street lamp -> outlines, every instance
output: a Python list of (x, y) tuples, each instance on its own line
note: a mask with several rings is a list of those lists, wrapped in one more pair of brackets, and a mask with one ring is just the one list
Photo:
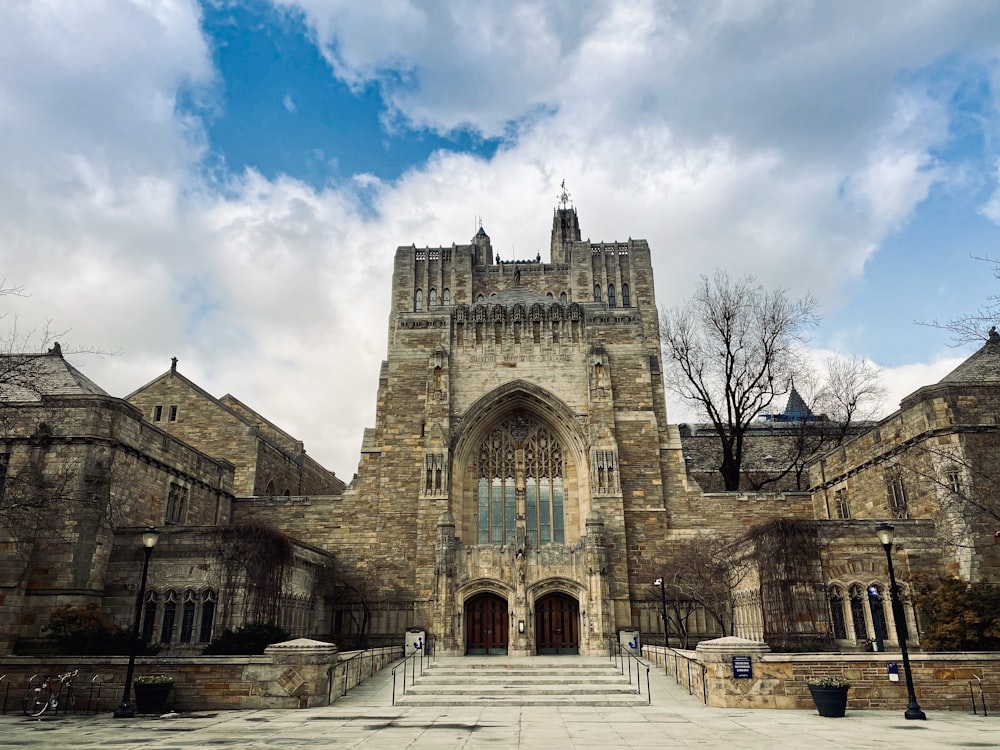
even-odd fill
[(144, 558), (140, 585), (137, 596), (131, 634), (129, 659), (122, 702), (114, 712), (114, 718), (133, 718), (135, 714), (135, 709), (130, 699), (135, 663), (139, 641), (138, 633), (142, 606), (146, 585), (149, 561), (152, 551), (158, 540), (159, 532), (155, 527), (147, 527), (142, 535)]
[(899, 596), (899, 588), (896, 581), (891, 555), (894, 527), (887, 523), (880, 523), (874, 528), (886, 555), (890, 579), (890, 593), (895, 629), (902, 655), (904, 670), (908, 693), (908, 703), (904, 715), (906, 719), (926, 720), (926, 715), (920, 708), (916, 700), (908, 654), (905, 632), (902, 626), (904, 615)]
[(669, 648), (669, 623), (667, 614), (667, 610), (664, 578), (660, 577), (653, 582), (653, 585), (660, 587), (661, 597), (662, 613), (664, 625), (664, 630), (665, 648)]

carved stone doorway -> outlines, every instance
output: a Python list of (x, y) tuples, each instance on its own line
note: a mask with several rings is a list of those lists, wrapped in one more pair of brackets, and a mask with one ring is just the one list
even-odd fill
[(485, 593), (471, 598), (465, 605), (466, 643), (466, 654), (471, 655), (506, 655), (508, 651), (509, 625), (507, 601), (493, 594)]
[(540, 655), (563, 654), (579, 654), (579, 605), (577, 600), (567, 594), (555, 593), (540, 598), (535, 605), (535, 621), (536, 653)]

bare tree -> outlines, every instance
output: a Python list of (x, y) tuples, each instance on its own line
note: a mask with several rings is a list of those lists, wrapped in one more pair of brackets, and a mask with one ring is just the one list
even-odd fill
[[(961, 315), (945, 321), (934, 320), (929, 322), (918, 322), (922, 325), (940, 329), (949, 332), (954, 346), (960, 346), (973, 342), (987, 340), (990, 329), (995, 327), (1000, 320), (1000, 293), (988, 297), (986, 301), (974, 312)], [(976, 260), (981, 261), (990, 265), (994, 277), (1000, 280), (1000, 259), (988, 257), (972, 256)]]
[(789, 392), (793, 376), (803, 369), (801, 348), (805, 331), (817, 322), (815, 299), (808, 295), (793, 300), (786, 289), (765, 290), (751, 275), (735, 281), (723, 271), (716, 271), (713, 278), (702, 277), (694, 296), (683, 306), (661, 311), (661, 331), (665, 362), (665, 385), (680, 396), (704, 409), (719, 439), (722, 452), (720, 471), (727, 490), (739, 490), (745, 435), (752, 422), (767, 410), (777, 397)]
[[(845, 357), (834, 355), (824, 359), (822, 372), (814, 374), (805, 369), (796, 376), (796, 389), (804, 389), (804, 397), (811, 408), (792, 415), (779, 424), (782, 440), (768, 442), (764, 448), (758, 447), (751, 441), (744, 445), (744, 458), (754, 466), (754, 471), (743, 470), (743, 481), (752, 489), (759, 490), (791, 477), (797, 490), (807, 490), (806, 466), (818, 456), (838, 446), (877, 415), (887, 391), (882, 383), (880, 368), (858, 356)], [(758, 455), (764, 450), (769, 451), (770, 469), (761, 469), (765, 464)]]
[(663, 564), (665, 570), (666, 594), (669, 608), (673, 611), (672, 625), (677, 629), (682, 643), (687, 643), (690, 636), (688, 624), (692, 614), (699, 608), (717, 623), (723, 636), (732, 634), (734, 626), (735, 593), (748, 571), (732, 544), (716, 536), (705, 534), (680, 540), (673, 544)]

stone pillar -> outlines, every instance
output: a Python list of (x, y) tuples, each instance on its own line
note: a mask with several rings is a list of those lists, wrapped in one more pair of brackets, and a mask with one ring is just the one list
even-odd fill
[(335, 644), (304, 638), (269, 645), (263, 654), (271, 659), (271, 665), (260, 665), (261, 672), (254, 681), (259, 684), (262, 708), (307, 708), (329, 705), (329, 670), (336, 666), (338, 649)]
[[(718, 707), (759, 708), (775, 708), (775, 688), (785, 683), (770, 674), (765, 675), (764, 670), (760, 663), (761, 656), (770, 652), (770, 647), (765, 643), (737, 637), (724, 637), (699, 643), (696, 649), (697, 659), (702, 664), (708, 705)], [(733, 657), (748, 657), (752, 676), (748, 678), (735, 678)]]

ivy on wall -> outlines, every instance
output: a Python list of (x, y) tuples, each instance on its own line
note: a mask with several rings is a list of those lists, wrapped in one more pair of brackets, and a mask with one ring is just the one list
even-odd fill
[(226, 625), (252, 623), (277, 623), (287, 574), (293, 561), (294, 547), (289, 537), (267, 524), (252, 522), (221, 527), (215, 530), (217, 555), (223, 567), (224, 587), (229, 594), (225, 599), (228, 605), (223, 615)]

